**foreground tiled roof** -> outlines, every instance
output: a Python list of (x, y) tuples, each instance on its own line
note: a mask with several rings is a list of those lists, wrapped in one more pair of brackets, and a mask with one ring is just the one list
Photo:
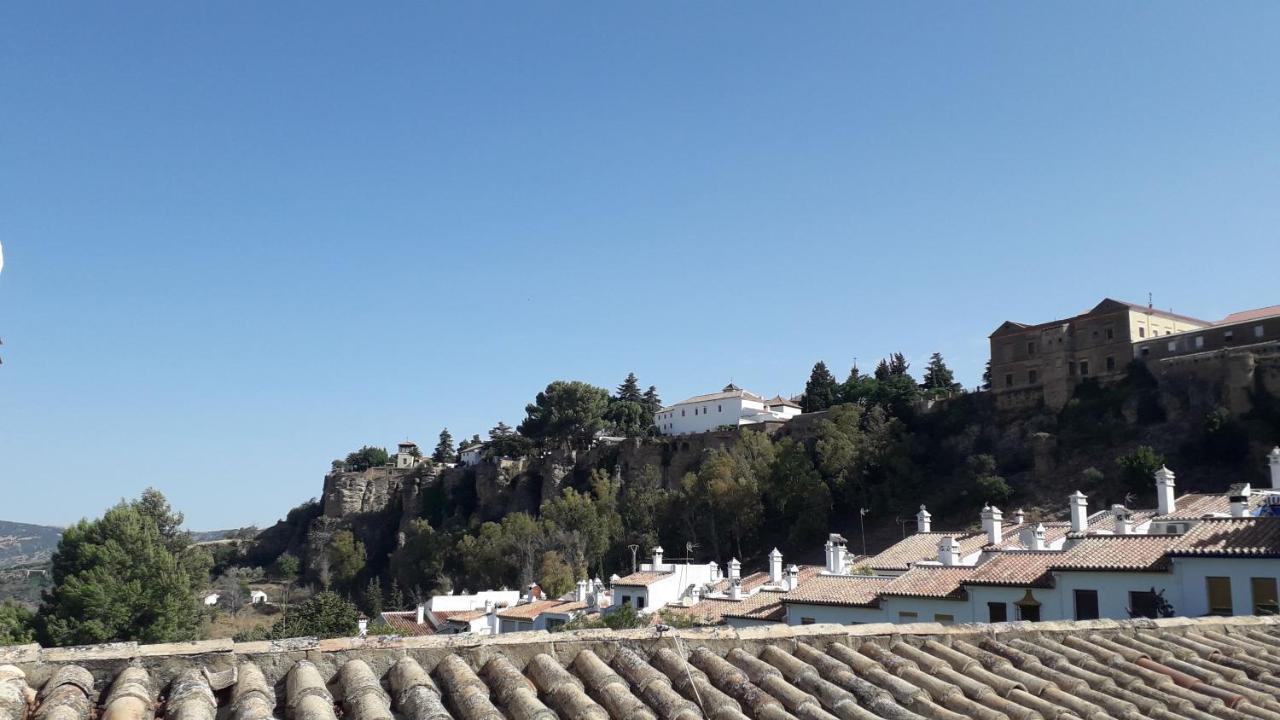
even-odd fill
[(664, 579), (672, 576), (672, 572), (663, 572), (641, 571), (632, 573), (613, 582), (613, 586), (644, 587)]
[(1181, 618), (1164, 620), (1015, 623), (984, 626), (896, 625), (765, 627), (742, 630), (684, 630), (677, 637), (651, 629), (624, 632), (522, 633), (485, 638), (463, 636), (317, 641), (305, 639), (233, 645), (227, 641), (143, 647), (130, 644), (42, 650), (36, 647), (0, 648), (0, 720), (86, 720), (91, 717), (142, 720), (158, 716), (178, 720), (266, 720), (275, 716), (306, 720), (511, 720), (601, 720), (892, 719), (984, 720), (1184, 718), (1234, 720), (1276, 717), (1280, 650), (1278, 618)]
[(938, 544), (944, 537), (949, 536), (956, 538), (961, 556), (967, 555), (980, 550), (987, 542), (986, 533), (930, 532), (911, 535), (877, 554), (858, 563), (879, 571), (895, 571), (906, 570), (910, 564), (924, 560), (936, 560), (938, 556)]
[(1169, 552), (1171, 556), (1266, 557), (1280, 557), (1280, 518), (1263, 517), (1257, 518), (1206, 519), (1199, 522), (1171, 545)]
[(841, 576), (817, 575), (800, 583), (797, 588), (785, 594), (781, 600), (787, 602), (820, 605), (853, 606), (872, 606), (876, 604), (878, 595), (893, 578), (858, 575)]

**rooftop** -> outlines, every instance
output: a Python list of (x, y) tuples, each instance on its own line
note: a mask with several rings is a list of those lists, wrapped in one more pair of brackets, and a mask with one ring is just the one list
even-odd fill
[(856, 563), (880, 571), (906, 570), (911, 564), (925, 560), (936, 560), (938, 556), (938, 543), (945, 537), (950, 536), (957, 540), (961, 557), (978, 551), (987, 544), (987, 534), (980, 532), (973, 533), (959, 532), (930, 532), (911, 535), (877, 554)]
[(859, 606), (875, 606), (878, 602), (878, 594), (888, 585), (892, 578), (861, 575), (816, 575), (806, 581), (802, 581), (796, 588), (783, 596), (783, 601), (816, 605)]
[(639, 571), (618, 579), (611, 584), (615, 587), (619, 586), (638, 587), (646, 587), (660, 581), (673, 575), (672, 572), (665, 571), (661, 572), (651, 571)]
[(971, 626), (912, 625), (772, 626), (737, 630), (711, 629), (661, 633), (651, 629), (620, 632), (518, 633), (494, 637), (454, 636), (283, 641), (236, 644), (220, 641), (142, 647), (129, 643), (77, 648), (0, 647), (0, 720), (36, 718), (151, 717), (198, 719), (288, 717), (313, 720), (390, 720), (394, 717), (422, 720), (530, 718), (740, 720), (747, 718), (1083, 718), (1261, 718), (1280, 712), (1273, 679), (1280, 671), (1280, 617), (1211, 617), (1154, 620), (1018, 623)]
[(1270, 517), (1238, 518), (1208, 519), (1201, 521), (1174, 542), (1169, 549), (1170, 556), (1249, 557), (1280, 557), (1280, 518)]

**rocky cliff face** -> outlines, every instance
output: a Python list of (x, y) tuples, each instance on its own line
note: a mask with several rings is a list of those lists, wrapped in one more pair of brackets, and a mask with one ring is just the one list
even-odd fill
[(387, 467), (379, 467), (359, 472), (334, 472), (325, 477), (323, 496), (323, 516), (330, 518), (345, 518), (358, 515), (384, 512), (399, 495), (406, 478), (415, 473), (415, 469), (399, 469)]

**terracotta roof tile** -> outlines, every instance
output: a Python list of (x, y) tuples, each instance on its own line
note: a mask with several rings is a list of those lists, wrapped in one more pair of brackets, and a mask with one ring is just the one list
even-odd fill
[(721, 598), (707, 598), (689, 607), (669, 606), (663, 611), (692, 618), (706, 624), (719, 624), (727, 617), (742, 618), (780, 622), (786, 617), (781, 601), (783, 594), (780, 590), (762, 590), (741, 600), (733, 600)]
[(613, 586), (645, 587), (667, 578), (672, 577), (673, 573), (667, 572), (640, 571), (628, 575), (613, 582)]
[(885, 596), (924, 597), (930, 598), (957, 599), (965, 596), (961, 582), (974, 573), (975, 568), (967, 566), (928, 566), (918, 565), (891, 581), (880, 593)]
[(962, 556), (977, 552), (986, 544), (987, 538), (985, 533), (932, 532), (913, 534), (875, 555), (858, 564), (880, 571), (889, 571), (906, 570), (910, 564), (924, 560), (936, 560), (938, 556), (938, 544), (943, 537), (950, 536), (956, 538)]
[[(1164, 515), (1154, 514), (1153, 519), (1196, 519), (1215, 514), (1222, 515), (1230, 515), (1230, 501), (1228, 496), (1224, 494), (1206, 494), (1193, 493), (1177, 498), (1175, 505), (1175, 511)], [(1256, 509), (1265, 503), (1265, 495), (1251, 495), (1249, 502), (1250, 509)]]
[(1049, 569), (1053, 562), (1063, 557), (1064, 553), (1060, 551), (1027, 551), (1015, 550), (1000, 552), (986, 562), (973, 569), (970, 575), (961, 582), (967, 585), (1021, 586), (1047, 586), (1051, 584)]
[(1050, 569), (1054, 571), (1113, 571), (1117, 570), (1138, 571), (1162, 571), (1168, 568), (1166, 553), (1178, 536), (1170, 535), (1113, 535), (1109, 536), (1091, 536), (1081, 539), (1070, 549), (1060, 554), (1060, 558), (1051, 564)]
[(498, 611), (497, 616), (504, 619), (527, 620), (532, 620), (544, 613), (565, 613), (585, 609), (586, 604), (575, 601), (549, 600), (541, 600), (532, 602), (520, 604)]
[(1280, 315), (1280, 305), (1274, 305), (1272, 306), (1238, 312), (1228, 315), (1216, 325), (1226, 325), (1257, 320)]
[(421, 624), (416, 623), (416, 611), (390, 611), (381, 613), (381, 619), (398, 634), (405, 636), (423, 636), (435, 634), (436, 629), (429, 621)]
[(788, 602), (821, 605), (852, 606), (857, 607), (862, 606), (871, 607), (877, 605), (879, 592), (887, 586), (893, 578), (862, 575), (839, 576), (827, 575), (816, 575), (806, 580), (802, 580), (795, 589), (783, 595), (781, 601)]
[(1206, 556), (1229, 557), (1241, 556), (1258, 557), (1280, 557), (1280, 518), (1270, 517), (1252, 518), (1209, 519), (1200, 521), (1172, 544), (1169, 554), (1173, 556)]

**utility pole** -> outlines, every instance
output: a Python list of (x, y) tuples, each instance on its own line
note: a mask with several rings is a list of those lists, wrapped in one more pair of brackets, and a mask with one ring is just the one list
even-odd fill
[(865, 508), (860, 508), (859, 514), (862, 550), (863, 557), (867, 555), (867, 548), (865, 534), (865, 517), (869, 511)]
[(637, 572), (637, 553), (639, 546), (638, 544), (631, 544), (627, 546), (630, 550), (632, 555), (632, 572), (633, 574)]

